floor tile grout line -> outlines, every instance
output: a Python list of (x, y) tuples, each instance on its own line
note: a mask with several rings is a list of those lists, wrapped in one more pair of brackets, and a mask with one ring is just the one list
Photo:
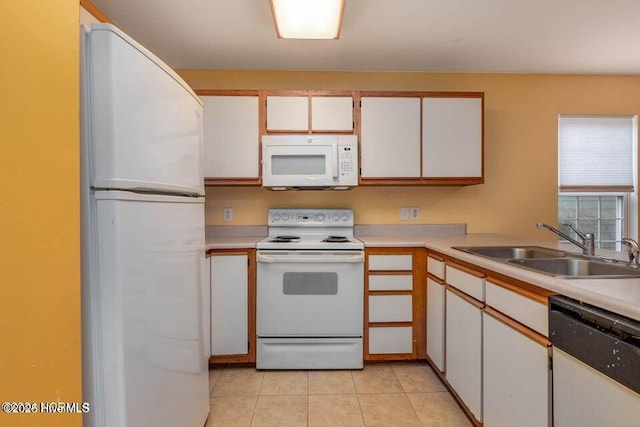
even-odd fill
[(364, 418), (364, 414), (362, 408), (362, 406), (360, 400), (359, 394), (357, 391), (355, 384), (355, 380), (353, 376), (353, 371), (351, 371), (351, 377), (354, 387), (355, 392), (356, 390), (356, 398), (358, 402), (358, 406), (360, 411), (360, 415), (362, 420), (363, 426), (367, 427), (366, 426), (366, 422)]

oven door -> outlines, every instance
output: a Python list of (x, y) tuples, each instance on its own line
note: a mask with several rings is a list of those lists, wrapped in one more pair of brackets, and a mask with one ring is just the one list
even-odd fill
[(363, 337), (364, 266), (364, 256), (362, 251), (259, 251), (257, 258), (257, 337)]
[(303, 145), (279, 145), (268, 143), (263, 144), (263, 187), (324, 187), (338, 184), (337, 145), (337, 139), (334, 143)]

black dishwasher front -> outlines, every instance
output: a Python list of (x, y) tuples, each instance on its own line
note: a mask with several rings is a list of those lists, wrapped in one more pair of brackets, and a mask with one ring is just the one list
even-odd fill
[(553, 346), (557, 347), (614, 380), (628, 387), (640, 394), (640, 322), (563, 296), (549, 296), (549, 338)]

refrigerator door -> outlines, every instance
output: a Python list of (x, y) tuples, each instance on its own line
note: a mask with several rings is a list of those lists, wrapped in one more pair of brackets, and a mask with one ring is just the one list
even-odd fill
[(122, 191), (98, 191), (94, 199), (95, 224), (91, 231), (95, 236), (94, 255), (83, 268), (91, 272), (89, 283), (84, 283), (83, 293), (89, 293), (90, 303), (88, 308), (92, 330), (85, 336), (84, 351), (92, 355), (84, 371), (93, 372), (92, 376), (85, 376), (85, 394), (95, 399), (84, 421), (89, 426), (203, 426), (208, 412), (208, 361), (209, 307), (201, 303), (208, 284), (202, 279), (205, 258), (204, 231), (204, 198), (146, 195)]
[(91, 186), (100, 189), (121, 189), (171, 193), (204, 195), (202, 129), (202, 102), (179, 76), (157, 57), (111, 24), (93, 24), (86, 34), (83, 71), (86, 81), (87, 121), (91, 158)]

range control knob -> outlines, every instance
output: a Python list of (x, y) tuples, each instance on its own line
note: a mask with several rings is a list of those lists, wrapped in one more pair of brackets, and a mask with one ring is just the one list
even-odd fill
[(347, 221), (349, 218), (347, 214), (343, 214), (341, 218), (343, 222), (344, 221)]
[(277, 213), (273, 215), (273, 220), (276, 221), (280, 220), (280, 214)]
[(334, 221), (338, 221), (340, 218), (340, 217), (337, 213), (335, 214), (334, 214), (332, 218), (333, 218)]
[(288, 221), (289, 219), (289, 214), (286, 214), (286, 213), (282, 215), (282, 219), (285, 221)]
[(317, 218), (318, 222), (323, 222), (325, 218), (323, 214), (318, 214)]

